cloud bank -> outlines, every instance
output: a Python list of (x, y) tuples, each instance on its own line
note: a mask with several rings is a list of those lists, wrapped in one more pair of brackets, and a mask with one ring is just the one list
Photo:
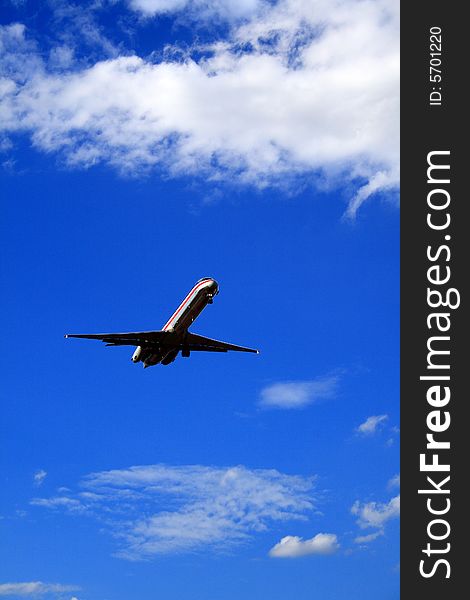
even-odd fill
[[(156, 168), (171, 176), (189, 175), (258, 186), (287, 185), (294, 192), (297, 175), (318, 186), (350, 186), (348, 215), (353, 218), (361, 204), (375, 192), (397, 189), (399, 179), (398, 106), (399, 97), (398, 4), (393, 0), (281, 0), (275, 3), (248, 1), (240, 3), (219, 0), (215, 5), (220, 14), (240, 16), (232, 20), (227, 36), (188, 52), (169, 51), (162, 59), (132, 55), (114, 47), (104, 58), (86, 66), (74, 59), (69, 47), (51, 48), (47, 60), (22, 23), (0, 27), (0, 120), (4, 135), (26, 134), (39, 151), (56, 154), (70, 166), (89, 167), (100, 162), (107, 164), (130, 176)], [(207, 3), (183, 0), (131, 0), (130, 7), (149, 16), (180, 11), (190, 5), (196, 13), (203, 11)]]
[(269, 552), (270, 556), (276, 558), (294, 558), (314, 554), (319, 555), (334, 554), (339, 548), (336, 534), (328, 534), (320, 533), (310, 539), (304, 540), (297, 536), (287, 536), (281, 539)]
[(313, 479), (283, 474), (275, 470), (251, 470), (244, 467), (220, 468), (195, 465), (183, 466), (151, 465), (91, 474), (82, 481), (81, 491), (54, 498), (36, 498), (31, 504), (55, 510), (63, 510), (76, 514), (89, 515), (99, 519), (120, 543), (118, 556), (131, 560), (148, 559), (160, 554), (193, 552), (226, 551), (241, 543), (249, 541), (254, 534), (268, 529), (273, 522), (305, 518), (305, 514), (315, 506), (312, 496)]

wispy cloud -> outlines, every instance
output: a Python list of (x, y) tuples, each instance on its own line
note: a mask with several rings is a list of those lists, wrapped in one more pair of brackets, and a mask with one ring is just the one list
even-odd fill
[(36, 471), (33, 476), (33, 479), (34, 485), (38, 486), (38, 487), (42, 485), (44, 481), (47, 476), (47, 472), (46, 471), (41, 469), (41, 470)]
[(40, 506), (48, 508), (66, 508), (70, 511), (83, 512), (85, 511), (85, 507), (82, 502), (76, 499), (64, 496), (57, 496), (59, 497), (45, 498), (35, 498), (31, 501), (31, 505)]
[(33, 581), (31, 582), (0, 583), (0, 596), (19, 597), (29, 597), (46, 596), (63, 597), (63, 594), (80, 590), (79, 586), (70, 585), (66, 585), (55, 583), (46, 583), (39, 581)]
[(371, 528), (376, 528), (382, 530), (386, 522), (392, 519), (400, 517), (400, 495), (394, 497), (387, 503), (370, 502), (366, 503), (362, 503), (358, 501), (355, 502), (351, 509), (351, 514), (358, 516), (357, 523), (362, 529)]
[(385, 415), (378, 415), (369, 417), (355, 429), (360, 434), (368, 436), (375, 434), (388, 419), (388, 415), (384, 414)]
[[(385, 533), (385, 526), (387, 522), (400, 516), (400, 495), (398, 494), (385, 503), (379, 502), (360, 502), (358, 499), (351, 508), (351, 513), (357, 517), (356, 522), (361, 529), (372, 529), (373, 531), (358, 536), (353, 540), (357, 544), (364, 545), (374, 541)], [(400, 475), (398, 474), (388, 481), (387, 486), (388, 489), (399, 487), (400, 483)]]
[(367, 544), (371, 542), (376, 540), (380, 536), (384, 535), (384, 531), (381, 529), (379, 530), (374, 532), (366, 535), (357, 536), (354, 540), (355, 543), (360, 544)]
[(210, 3), (205, 0), (127, 0), (129, 8), (138, 12), (146, 17), (152, 17), (177, 13), (184, 11), (185, 16), (189, 14), (193, 19), (208, 21), (206, 20), (219, 19), (229, 21), (234, 21), (251, 17), (260, 11), (263, 6), (266, 7), (268, 3), (264, 0), (212, 0)]
[(309, 555), (323, 555), (335, 553), (339, 548), (339, 543), (335, 534), (330, 534), (320, 533), (310, 539), (304, 540), (300, 537), (296, 536), (287, 536), (283, 538), (269, 551), (269, 556), (276, 558), (294, 558)]
[[(48, 66), (65, 68), (74, 66), (73, 59), (77, 60), (75, 53), (82, 58), (78, 64), (101, 56), (108, 58), (119, 56), (119, 46), (113, 43), (106, 34), (103, 26), (99, 24), (97, 13), (103, 4), (94, 0), (82, 0), (78, 2), (67, 0), (54, 0), (48, 4), (52, 11), (52, 19), (49, 25), (49, 33), (55, 35), (58, 44), (51, 48), (50, 62)], [(53, 56), (57, 52), (59, 56)]]
[[(23, 25), (16, 24), (0, 28), (1, 122), (5, 134), (27, 133), (38, 150), (57, 153), (71, 166), (87, 167), (104, 161), (126, 174), (135, 175), (156, 167), (173, 176), (189, 175), (259, 186), (289, 184), (291, 191), (296, 189), (296, 176), (302, 176), (302, 184), (329, 186), (348, 184), (352, 194), (347, 216), (351, 217), (372, 194), (397, 188), (399, 179), (398, 108), (399, 104), (398, 5), (394, 0), (312, 0), (281, 0), (277, 3), (249, 1), (239, 3), (220, 0), (215, 5), (220, 13), (245, 15), (242, 21), (233, 20), (228, 37), (191, 52), (175, 53), (156, 62), (112, 45), (90, 16), (78, 20), (82, 38), (101, 50), (103, 57), (85, 66), (78, 60), (71, 40), (63, 39), (47, 52), (38, 49)], [(191, 7), (196, 11), (217, 12), (207, 2), (182, 0), (133, 0), (131, 7), (152, 14)], [(59, 14), (68, 14), (65, 2)]]
[(387, 485), (388, 489), (399, 488), (400, 486), (400, 474), (398, 474), (396, 475), (388, 481)]
[(132, 560), (147, 559), (160, 554), (190, 552), (224, 551), (239, 543), (246, 542), (256, 533), (267, 529), (272, 522), (306, 518), (305, 514), (315, 506), (312, 495), (313, 478), (286, 475), (274, 470), (251, 470), (242, 466), (227, 468), (199, 466), (183, 466), (151, 465), (91, 474), (82, 481), (81, 491), (65, 496), (32, 500), (33, 505), (90, 515), (100, 519), (120, 543), (119, 556)]
[(306, 381), (294, 381), (278, 382), (261, 389), (259, 405), (265, 408), (292, 409), (302, 408), (319, 400), (334, 397), (337, 393), (339, 378), (338, 376), (329, 376)]

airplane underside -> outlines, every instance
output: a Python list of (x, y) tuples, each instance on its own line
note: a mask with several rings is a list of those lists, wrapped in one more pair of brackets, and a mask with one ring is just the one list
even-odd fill
[(168, 342), (168, 345), (155, 343), (147, 345), (138, 345), (131, 358), (133, 363), (142, 362), (145, 368), (159, 364), (167, 365), (173, 362), (181, 351), (182, 357), (189, 357), (190, 353), (191, 347), (185, 342), (190, 334), (186, 331), (180, 332), (171, 332), (169, 336), (174, 345)]
[[(167, 365), (171, 363), (175, 360), (179, 353), (179, 349), (163, 350), (157, 350), (157, 351), (153, 348), (142, 348), (138, 358), (138, 360), (142, 362), (144, 367), (145, 368), (159, 364)], [(135, 352), (132, 358), (133, 362), (139, 362), (134, 360)]]

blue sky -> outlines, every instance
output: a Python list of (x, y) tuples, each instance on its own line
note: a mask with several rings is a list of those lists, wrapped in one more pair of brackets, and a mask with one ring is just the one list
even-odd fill
[[(304, 599), (397, 598), (399, 586), (399, 361), (399, 254), (397, 86), (396, 9), (391, 1), (229, 2), (133, 0), (75, 5), (69, 2), (3, 2), (0, 32), (1, 189), (3, 377), (2, 404), (0, 597), (70, 600), (288, 598)], [(203, 353), (145, 370), (131, 363), (132, 348), (106, 348), (96, 341), (64, 340), (63, 333), (159, 329), (196, 280), (205, 275), (218, 279), (221, 293), (194, 323), (193, 332), (261, 349), (261, 355)]]

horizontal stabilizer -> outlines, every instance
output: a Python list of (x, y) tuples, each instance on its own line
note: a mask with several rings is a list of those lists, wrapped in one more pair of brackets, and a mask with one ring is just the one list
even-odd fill
[(213, 339), (188, 332), (185, 338), (184, 345), (182, 345), (191, 351), (207, 351), (218, 352), (237, 351), (244, 352), (259, 353), (258, 350), (246, 347), (236, 345)]

